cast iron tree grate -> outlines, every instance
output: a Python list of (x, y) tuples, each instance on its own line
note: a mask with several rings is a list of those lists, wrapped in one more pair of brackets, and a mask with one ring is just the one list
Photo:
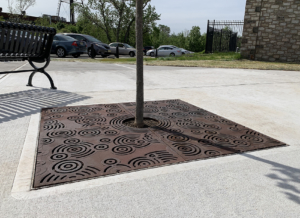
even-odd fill
[(286, 144), (219, 116), (180, 100), (167, 100), (165, 101), (157, 101), (145, 102), (145, 117), (159, 121), (156, 126), (141, 129), (133, 128), (123, 124), (123, 121), (134, 117), (135, 111), (135, 103), (128, 103), (67, 107), (42, 109), (40, 131), (38, 142), (33, 188), (37, 188), (74, 181), (151, 167), (213, 157), (286, 145)]

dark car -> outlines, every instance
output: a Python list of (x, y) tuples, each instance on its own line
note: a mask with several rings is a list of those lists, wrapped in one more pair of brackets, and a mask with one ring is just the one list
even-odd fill
[(104, 43), (97, 39), (89, 35), (80, 34), (70, 33), (64, 33), (64, 35), (72, 37), (80, 41), (83, 41), (87, 43), (87, 48), (88, 54), (91, 58), (91, 45), (94, 44), (95, 52), (96, 50), (96, 55), (101, 55), (102, 57), (106, 57), (112, 54), (111, 53), (110, 47), (108, 44)]
[(87, 47), (85, 42), (81, 41), (79, 41), (71, 37), (60, 34), (58, 34), (54, 36), (54, 37), (52, 45), (51, 54), (56, 54), (57, 56), (62, 58), (68, 55), (72, 55), (73, 57), (77, 58), (82, 54), (88, 53), (87, 52)]
[(143, 49), (144, 55), (146, 55), (147, 51), (150, 50), (154, 49), (154, 46), (145, 46)]

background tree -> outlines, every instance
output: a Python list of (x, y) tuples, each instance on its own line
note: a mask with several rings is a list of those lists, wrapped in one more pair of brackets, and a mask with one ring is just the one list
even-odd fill
[[(82, 18), (89, 20), (96, 26), (104, 32), (108, 41), (109, 42), (116, 41), (131, 42), (135, 42), (135, 10), (135, 6), (136, 0), (89, 0), (84, 4), (75, 4), (75, 8)], [(145, 29), (145, 33), (149, 31), (149, 27), (157, 20), (159, 20), (160, 15), (155, 12), (155, 7), (151, 6), (150, 3), (151, 0), (142, 0), (144, 13), (143, 21)]]
[(201, 38), (200, 27), (198, 26), (193, 26), (191, 31), (190, 31), (186, 40), (186, 45), (187, 49), (192, 50), (195, 52), (199, 52), (204, 50), (205, 48), (205, 41), (204, 43), (202, 36)]
[(10, 13), (15, 14), (22, 14), (22, 11), (26, 11), (29, 7), (34, 6), (36, 2), (36, 0), (16, 0), (14, 3), (14, 0), (8, 0), (8, 9)]

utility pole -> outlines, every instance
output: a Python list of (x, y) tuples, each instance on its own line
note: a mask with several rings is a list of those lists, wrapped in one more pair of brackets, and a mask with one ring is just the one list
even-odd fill
[(136, 63), (136, 109), (135, 124), (138, 128), (142, 128), (144, 125), (143, 115), (144, 109), (144, 93), (143, 72), (143, 0), (136, 0), (136, 50), (137, 54)]

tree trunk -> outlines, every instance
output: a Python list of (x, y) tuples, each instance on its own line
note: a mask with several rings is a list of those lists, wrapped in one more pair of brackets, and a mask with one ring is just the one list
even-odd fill
[(143, 71), (143, 0), (136, 0), (136, 50), (137, 54), (136, 63), (136, 86), (137, 84), (136, 91), (136, 110), (135, 125), (140, 128), (144, 126), (143, 117), (144, 106), (144, 102)]

